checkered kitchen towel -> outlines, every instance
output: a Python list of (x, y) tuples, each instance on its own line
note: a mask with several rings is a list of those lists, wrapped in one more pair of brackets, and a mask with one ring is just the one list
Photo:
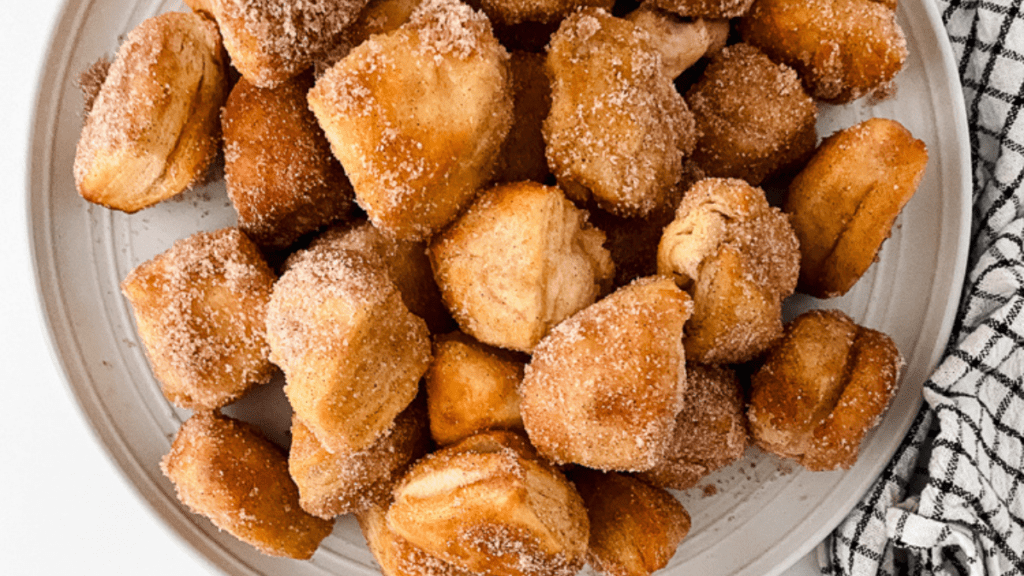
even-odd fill
[(947, 356), (924, 388), (925, 405), (899, 451), (866, 497), (818, 551), (824, 574), (851, 576), (911, 574), (920, 575), (1024, 576), (1024, 245), (1024, 0), (937, 0), (958, 63), (968, 112), (974, 175), (974, 214), (972, 248), (964, 296)]

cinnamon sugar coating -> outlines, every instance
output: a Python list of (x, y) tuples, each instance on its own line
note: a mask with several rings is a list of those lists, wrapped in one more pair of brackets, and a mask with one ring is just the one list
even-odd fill
[(396, 535), (429, 554), (463, 570), (495, 576), (572, 576), (583, 566), (589, 530), (585, 507), (573, 485), (557, 470), (534, 455), (524, 440), (509, 432), (490, 432), (481, 440), (472, 437), (430, 455), (414, 465), (394, 491), (394, 500), (386, 514), (387, 527)]
[(663, 69), (661, 53), (653, 46), (650, 36), (642, 27), (598, 9), (584, 8), (566, 18), (550, 42), (546, 64), (552, 91), (552, 107), (543, 127), (549, 166), (568, 195), (575, 200), (584, 201), (592, 197), (602, 208), (619, 216), (632, 217), (647, 215), (664, 202), (666, 194), (680, 180), (683, 158), (692, 151), (696, 135), (691, 112)]
[(531, 441), (541, 454), (558, 464), (573, 463), (604, 470), (640, 471), (650, 469), (663, 459), (672, 439), (676, 416), (683, 407), (686, 377), (682, 340), (683, 328), (692, 311), (692, 301), (668, 278), (655, 276), (637, 280), (560, 323), (535, 349), (520, 389), (522, 396), (521, 413)]
[(309, 76), (301, 76), (271, 88), (258, 88), (244, 78), (238, 81), (228, 97), (222, 114), (227, 192), (238, 214), (239, 227), (258, 244), (270, 250), (284, 250), (302, 236), (347, 215), (353, 203), (353, 191), (340, 165), (331, 153), (329, 145), (306, 103), (306, 94), (313, 84)]
[(311, 68), (315, 59), (342, 41), (345, 29), (356, 17), (365, 5), (367, 0), (185, 0), (190, 7), (215, 19), (223, 37), (224, 45), (235, 68), (253, 85), (266, 88), (273, 87)]
[(689, 364), (687, 368), (687, 387), (683, 408), (677, 417), (673, 440), (664, 460), (652, 469), (638, 474), (639, 478), (656, 486), (680, 490), (686, 490), (696, 485), (699, 480), (716, 470), (728, 465), (742, 457), (748, 444), (744, 398), (737, 375), (729, 367)]
[(799, 269), (799, 248), (796, 237), (786, 215), (768, 204), (763, 192), (741, 180), (709, 178), (700, 181), (689, 190), (680, 205), (674, 221), (666, 227), (658, 249), (658, 273), (672, 276), (680, 286), (692, 294), (694, 302), (694, 316), (687, 325), (684, 343), (688, 360), (714, 364), (745, 362), (754, 358), (782, 335), (782, 300), (794, 291)]
[(895, 220), (916, 191), (926, 168), (928, 157), (926, 145), (895, 120), (874, 118), (833, 134), (824, 141), (804, 169), (791, 183), (784, 208), (789, 215), (799, 240), (802, 257), (798, 289), (821, 299), (845, 294), (875, 261), (883, 243), (889, 237)]
[(814, 98), (834, 104), (844, 104), (872, 93), (883, 95), (892, 91), (891, 82), (904, 65), (907, 55), (906, 39), (896, 20), (893, 6), (873, 0), (756, 0), (739, 25), (744, 41), (760, 48), (775, 61), (784, 63), (798, 72), (807, 90)]
[(314, 516), (327, 519), (340, 515), (365, 510), (378, 501), (389, 498), (391, 490), (409, 465), (427, 452), (429, 442), (426, 408), (421, 399), (415, 401), (396, 417), (394, 427), (376, 440), (369, 448), (360, 451), (331, 453), (325, 450), (309, 429), (295, 416), (292, 422), (292, 442), (288, 457), (288, 469), (299, 490), (301, 508)]
[(815, 148), (817, 107), (809, 95), (805, 92), (795, 71), (787, 66), (773, 63), (763, 52), (748, 44), (736, 44), (726, 48), (713, 58), (700, 80), (686, 92), (686, 99), (694, 115), (700, 136), (691, 159), (709, 176), (740, 178), (755, 186), (771, 175), (807, 159)]
[(613, 472), (604, 473), (577, 467), (570, 475), (586, 505), (591, 528), (588, 550), (588, 562), (598, 573), (610, 576), (646, 576), (665, 567), (690, 529), (691, 523), (689, 514), (676, 498), (664, 490), (649, 485), (635, 478)]
[(384, 576), (481, 576), (476, 573), (461, 569), (430, 554), (397, 535), (387, 525), (386, 513), (391, 503), (390, 494), (386, 499), (373, 503), (365, 510), (356, 512), (356, 517), (367, 544)]
[(456, 0), (426, 0), (415, 9), (409, 21), (390, 33), (371, 37), (323, 75), (307, 98), (354, 187), (357, 201), (377, 227), (389, 235), (408, 240), (424, 240), (448, 223), (470, 203), (482, 185), (491, 179), (500, 147), (512, 123), (512, 103), (507, 53), (494, 37), (486, 17)]
[(448, 308), (463, 331), (485, 343), (528, 353), (554, 325), (596, 300), (613, 275), (613, 264), (602, 245), (605, 235), (588, 224), (586, 212), (577, 208), (556, 188), (528, 182), (497, 186), (485, 192), (447, 229), (432, 240), (429, 251), (434, 274)]
[(419, 381), (430, 360), (429, 332), (424, 321), (409, 312), (380, 260), (354, 251), (313, 248), (300, 253), (275, 285), (267, 312), (267, 339), (271, 349), (271, 359), (284, 371), (287, 382), (285, 392), (297, 416), (311, 431), (328, 453), (349, 453), (366, 449), (393, 426), (395, 417), (415, 398)]
[(877, 425), (897, 390), (903, 359), (892, 340), (883, 333), (859, 326), (842, 312), (813, 310), (798, 317), (787, 325), (785, 337), (770, 351), (764, 364), (752, 378), (752, 391), (748, 414), (751, 432), (757, 445), (769, 452), (795, 460), (810, 470), (849, 469), (856, 463), (861, 442), (868, 430)]
[(432, 362), (424, 378), (427, 392), (431, 436), (440, 445), (450, 444), (479, 432), (490, 429), (504, 429), (523, 430), (523, 425), (519, 409), (520, 397), (517, 389), (523, 377), (525, 357), (485, 345), (460, 332), (455, 332), (447, 335), (434, 337)]
[(108, 57), (104, 56), (98, 59), (87, 68), (80, 73), (75, 83), (81, 92), (83, 99), (83, 116), (87, 116), (91, 111), (96, 99), (109, 72), (112, 62)]
[(175, 438), (171, 450), (161, 461), (161, 470), (174, 483), (179, 499), (194, 512), (209, 518), (216, 526), (268, 555), (300, 559), (311, 558), (320, 542), (330, 534), (334, 523), (307, 514), (300, 508), (298, 491), (288, 474), (286, 457), (282, 450), (268, 440), (255, 427), (213, 412), (198, 412), (184, 423)]
[(88, 111), (77, 147), (73, 169), (76, 186), (81, 196), (90, 202), (132, 213), (176, 195), (197, 183), (204, 177), (218, 150), (220, 134), (218, 115), (228, 91), (221, 39), (213, 23), (198, 14), (173, 12), (145, 20), (128, 34), (107, 71), (95, 99), (86, 98)]
[(122, 291), (132, 306), (139, 334), (156, 378), (161, 382), (164, 395), (174, 404), (187, 409), (212, 409), (231, 403), (253, 386), (269, 381), (274, 370), (268, 358), (269, 350), (265, 337), (265, 315), (275, 277), (252, 242), (237, 229), (230, 228), (210, 233), (199, 233), (177, 242), (167, 251), (135, 268), (121, 284)]
[(402, 300), (411, 313), (423, 319), (433, 334), (443, 334), (456, 327), (442, 300), (440, 291), (434, 279), (431, 265), (424, 242), (404, 241), (387, 236), (366, 220), (330, 227), (314, 239), (309, 247), (318, 250), (352, 250), (372, 259), (377, 259), (387, 272), (389, 277), (401, 294)]

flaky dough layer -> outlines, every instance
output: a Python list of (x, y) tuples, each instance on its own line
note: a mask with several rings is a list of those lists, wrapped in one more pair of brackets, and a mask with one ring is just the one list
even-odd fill
[(217, 26), (198, 14), (171, 12), (146, 20), (128, 34), (118, 52), (87, 115), (77, 147), (73, 171), (77, 189), (86, 200), (129, 213), (135, 212), (178, 194), (202, 180), (218, 151), (220, 135), (219, 112), (227, 95), (226, 63)]
[(658, 250), (658, 272), (673, 277), (679, 285), (690, 292), (694, 300), (694, 316), (687, 325), (685, 343), (688, 360), (704, 363), (736, 363), (751, 360), (782, 335), (782, 300), (794, 291), (799, 269), (799, 249), (796, 237), (786, 215), (769, 205), (762, 190), (751, 186), (742, 180), (709, 178), (699, 181), (687, 192), (672, 222), (665, 228)]
[(501, 185), (484, 192), (464, 214), (430, 243), (430, 256), (435, 276), (445, 302), (463, 331), (488, 344), (528, 353), (554, 325), (596, 300), (611, 279), (614, 267), (603, 245), (605, 235), (588, 223), (586, 212), (577, 208), (556, 188), (529, 182)]
[(788, 214), (799, 239), (802, 256), (798, 289), (819, 298), (835, 297), (846, 293), (875, 261), (883, 243), (890, 236), (895, 220), (916, 191), (926, 168), (928, 157), (927, 147), (896, 120), (874, 118), (833, 134), (824, 141), (806, 166), (791, 183), (784, 208)]
[(394, 533), (429, 554), (465, 570), (497, 576), (529, 576), (540, 573), (555, 576), (572, 576), (583, 566), (589, 532), (589, 526), (583, 502), (573, 486), (562, 474), (536, 456), (526, 442), (511, 432), (489, 432), (481, 439), (473, 437), (432, 454), (415, 465), (394, 490), (394, 501), (387, 513), (387, 526)]

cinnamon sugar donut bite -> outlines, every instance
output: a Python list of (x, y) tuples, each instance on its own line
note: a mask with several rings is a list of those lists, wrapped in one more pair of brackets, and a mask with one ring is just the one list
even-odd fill
[(877, 425), (895, 393), (903, 360), (893, 341), (883, 333), (859, 326), (843, 312), (814, 310), (798, 317), (787, 325), (785, 337), (770, 351), (764, 364), (752, 378), (752, 392), (748, 413), (752, 435), (757, 445), (769, 452), (795, 460), (809, 470), (849, 469), (856, 462), (861, 442), (868, 430)]
[(284, 250), (302, 236), (347, 215), (353, 203), (353, 191), (340, 165), (331, 153), (329, 144), (306, 103), (306, 94), (312, 85), (312, 77), (300, 76), (272, 88), (258, 88), (242, 77), (228, 96), (222, 115), (225, 161), (225, 178), (228, 195), (238, 214), (238, 226), (258, 244), (271, 251)]
[(297, 416), (329, 454), (350, 453), (366, 449), (393, 427), (395, 418), (416, 396), (419, 381), (430, 360), (429, 332), (424, 321), (410, 313), (380, 260), (349, 250), (332, 250), (320, 247), (301, 252), (274, 286), (267, 313), (267, 340), (271, 349), (271, 358), (284, 372), (287, 382), (284, 390)]
[(904, 65), (907, 55), (907, 47), (904, 35), (895, 18), (895, 3), (872, 0), (756, 0), (738, 25), (744, 41), (760, 48), (774, 60), (792, 67), (798, 72), (807, 90), (814, 98), (834, 104), (844, 104), (869, 94), (884, 96), (892, 91), (892, 80)]
[(671, 277), (694, 297), (694, 315), (686, 327), (685, 347), (688, 360), (711, 364), (738, 363), (751, 360), (782, 335), (782, 300), (794, 291), (799, 270), (799, 248), (796, 237), (786, 215), (769, 205), (762, 190), (737, 179), (709, 178), (698, 182), (688, 191), (678, 209), (675, 220), (665, 228), (658, 250), (658, 272)]
[(216, 21), (222, 35), (225, 47), (235, 68), (253, 85), (266, 88), (273, 87), (311, 68), (315, 59), (342, 40), (345, 29), (356, 17), (366, 4), (366, 0), (184, 0), (194, 10), (208, 15)]
[(209, 518), (216, 526), (268, 555), (300, 559), (309, 559), (324, 538), (330, 534), (334, 523), (309, 515), (300, 508), (298, 491), (288, 474), (286, 457), (282, 450), (268, 440), (255, 428), (243, 422), (223, 416), (216, 412), (199, 412), (185, 422), (176, 435), (171, 450), (161, 461), (161, 469), (175, 486), (179, 500), (194, 512)]
[(573, 200), (584, 201), (592, 197), (600, 207), (619, 216), (634, 217), (647, 215), (664, 202), (667, 192), (679, 181), (682, 171), (682, 159), (692, 151), (696, 135), (692, 115), (664, 69), (661, 55), (645, 28), (599, 9), (584, 8), (566, 18), (550, 41), (545, 67), (552, 84), (552, 107), (544, 126), (548, 162), (559, 183)]
[(522, 430), (523, 426), (519, 408), (520, 397), (517, 389), (522, 380), (526, 357), (484, 345), (459, 331), (449, 334), (435, 337), (433, 343), (433, 359), (424, 378), (426, 386), (431, 436), (440, 445), (450, 444), (479, 432), (490, 429), (503, 429)]
[(292, 417), (292, 442), (288, 457), (288, 470), (299, 491), (299, 502), (303, 510), (317, 517), (330, 519), (336, 516), (366, 509), (375, 502), (390, 497), (390, 491), (409, 465), (427, 452), (429, 440), (426, 409), (422, 399), (417, 399), (397, 417), (393, 428), (377, 439), (369, 448), (360, 451), (331, 453), (325, 450), (309, 429), (298, 418)]
[(691, 299), (667, 277), (647, 277), (631, 283), (559, 324), (535, 349), (520, 389), (522, 395), (521, 412), (530, 440), (541, 454), (558, 464), (573, 463), (597, 469), (633, 471), (649, 470), (664, 458), (671, 443), (677, 414), (683, 407), (686, 377), (682, 340), (683, 328), (692, 311)]
[(572, 471), (571, 477), (585, 503), (590, 523), (590, 536), (588, 550), (588, 563), (599, 573), (611, 576), (646, 576), (666, 566), (689, 531), (691, 524), (689, 514), (676, 498), (664, 490), (649, 485), (635, 478), (613, 472), (604, 473), (584, 468), (578, 468)]
[(680, 490), (689, 489), (710, 473), (741, 458), (748, 444), (744, 397), (739, 381), (734, 371), (727, 367), (696, 364), (688, 364), (687, 369), (687, 387), (683, 408), (677, 417), (673, 440), (664, 460), (648, 471), (639, 473), (638, 477), (656, 486)]
[(685, 97), (694, 115), (699, 136), (691, 159), (709, 176), (740, 178), (756, 186), (768, 177), (807, 159), (813, 151), (817, 140), (815, 127), (818, 107), (805, 91), (795, 71), (785, 65), (773, 63), (763, 52), (748, 44), (736, 44), (726, 48), (713, 58), (698, 82), (688, 90)]
[(146, 20), (128, 34), (108, 70), (97, 95), (90, 103), (76, 151), (73, 170), (76, 187), (84, 199), (107, 207), (132, 213), (176, 195), (202, 180), (219, 149), (220, 129), (217, 117), (227, 95), (226, 64), (220, 37), (213, 23), (196, 14), (171, 12)]
[(435, 281), (424, 242), (404, 241), (387, 236), (366, 220), (330, 227), (315, 238), (308, 248), (319, 250), (353, 250), (372, 259), (378, 259), (401, 294), (402, 300), (410, 312), (424, 320), (432, 334), (443, 334), (455, 328), (455, 323), (449, 314), (442, 300), (440, 291)]
[(611, 278), (614, 266), (602, 245), (605, 235), (587, 223), (587, 213), (577, 208), (556, 188), (528, 182), (497, 186), (483, 193), (462, 216), (431, 242), (429, 252), (435, 277), (448, 307), (464, 332), (487, 344), (527, 352), (531, 351), (552, 326), (595, 301)]
[(486, 16), (455, 0), (424, 0), (412, 14), (409, 21), (390, 33), (373, 36), (321, 76), (308, 96), (309, 104), (352, 182), (357, 201), (377, 227), (389, 235), (408, 240), (426, 239), (449, 222), (473, 200), (480, 187), (491, 179), (500, 147), (512, 123), (512, 101), (508, 70), (508, 52), (496, 41)]
[(895, 220), (916, 191), (927, 165), (928, 155), (926, 145), (895, 120), (873, 118), (832, 135), (823, 142), (806, 166), (791, 183), (784, 207), (799, 239), (802, 257), (798, 289), (819, 298), (828, 298), (845, 294), (875, 261), (883, 243), (890, 235)]
[(583, 502), (573, 486), (561, 473), (535, 455), (524, 440), (509, 432), (490, 432), (481, 439), (473, 437), (429, 455), (413, 466), (394, 490), (394, 500), (386, 514), (387, 527), (396, 535), (432, 556), (463, 570), (495, 576), (572, 576), (583, 567), (589, 532), (587, 515)]
[(251, 241), (237, 229), (230, 228), (210, 233), (199, 233), (177, 242), (167, 251), (135, 268), (124, 280), (121, 287), (133, 310), (137, 328), (155, 377), (160, 381), (165, 397), (177, 406), (189, 409), (210, 410), (234, 401), (255, 385), (268, 382), (274, 371), (269, 359), (269, 349), (265, 336), (265, 316), (275, 276)]

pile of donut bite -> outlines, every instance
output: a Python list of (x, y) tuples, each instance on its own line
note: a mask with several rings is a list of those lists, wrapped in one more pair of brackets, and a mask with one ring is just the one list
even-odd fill
[[(669, 489), (684, 490), (740, 458), (750, 444), (815, 471), (849, 468), (897, 389), (902, 357), (891, 339), (835, 310), (814, 310), (783, 324), (782, 301), (797, 291), (825, 300), (846, 293), (874, 262), (900, 211), (918, 187), (928, 159), (925, 145), (895, 120), (873, 118), (816, 141), (817, 104), (889, 97), (908, 53), (893, 0), (647, 0), (640, 5), (604, 0), (192, 0), (191, 12), (168, 12), (145, 21), (127, 35), (113, 59), (99, 61), (81, 76), (87, 110), (73, 169), (78, 191), (87, 201), (134, 213), (207, 181), (219, 157), (238, 226), (190, 235), (132, 271), (122, 285), (155, 376), (170, 403), (192, 411), (160, 465), (187, 507), (268, 555), (311, 558), (339, 515), (353, 513), (386, 576), (572, 575), (586, 564), (607, 575), (646, 575), (665, 566), (691, 527), (689, 515)], [(276, 446), (256, 427), (223, 414), (220, 409), (282, 373), (292, 414), (290, 447)], [(784, 191), (775, 207), (762, 186)]]

